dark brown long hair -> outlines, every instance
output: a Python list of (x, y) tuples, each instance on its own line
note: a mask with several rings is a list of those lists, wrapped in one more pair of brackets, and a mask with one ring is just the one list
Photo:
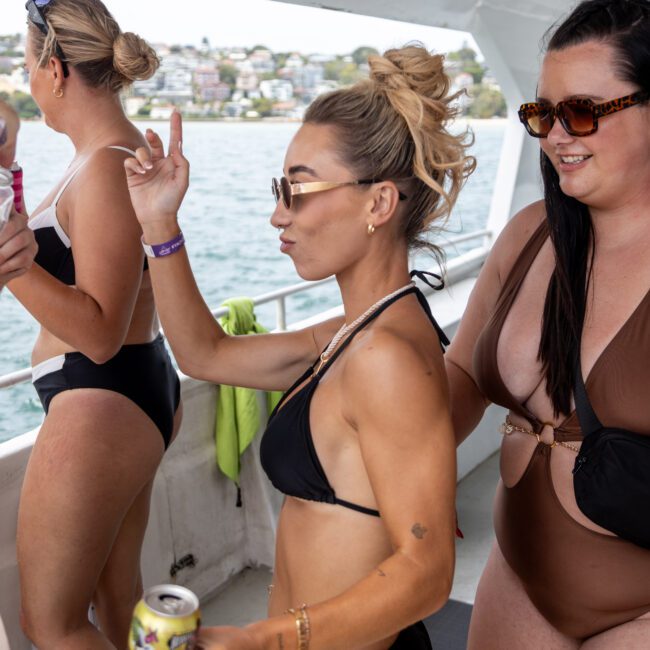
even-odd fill
[[(574, 361), (577, 355), (585, 313), (587, 288), (595, 251), (593, 227), (588, 207), (579, 201), (564, 194), (560, 187), (558, 175), (548, 157), (542, 151), (541, 164), (547, 220), (556, 260), (556, 266), (549, 285), (544, 308), (542, 332), (538, 356), (543, 366), (547, 392), (552, 402), (556, 416), (569, 413), (575, 376)], [(620, 77), (635, 84), (646, 93), (650, 93), (650, 2), (646, 0), (585, 0), (579, 4), (563, 22), (550, 30), (547, 51), (559, 50), (593, 40), (609, 44), (616, 52), (615, 64)]]

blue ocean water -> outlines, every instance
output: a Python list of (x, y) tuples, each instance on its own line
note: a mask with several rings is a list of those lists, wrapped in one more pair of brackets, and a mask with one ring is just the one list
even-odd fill
[[(281, 176), (286, 145), (299, 127), (299, 123), (253, 122), (192, 122), (184, 124), (184, 151), (191, 163), (191, 184), (181, 212), (181, 222), (198, 285), (209, 306), (216, 307), (231, 296), (256, 296), (300, 281), (289, 258), (280, 253), (277, 232), (269, 223), (274, 204), (270, 189), (270, 177)], [(478, 168), (462, 192), (447, 229), (447, 237), (482, 228), (487, 219), (504, 129), (504, 121), (473, 121), (475, 142), (472, 152), (478, 161)], [(28, 208), (36, 206), (63, 174), (72, 156), (73, 148), (65, 137), (50, 130), (43, 123), (27, 122), (21, 128), (18, 156), (24, 171), (25, 196)], [(6, 289), (0, 295), (0, 375), (27, 367), (38, 325)], [(44, 414), (30, 382), (7, 389), (0, 389), (0, 442), (37, 427)], [(291, 297), (287, 303), (287, 321), (291, 322), (312, 315), (340, 303), (335, 283)], [(257, 308), (259, 321), (271, 328), (275, 323), (275, 307), (270, 304)], [(165, 123), (139, 125), (143, 130), (151, 125), (167, 140), (168, 129)], [(449, 258), (471, 246), (470, 242), (448, 252)], [(419, 268), (431, 266), (431, 259), (422, 259)]]

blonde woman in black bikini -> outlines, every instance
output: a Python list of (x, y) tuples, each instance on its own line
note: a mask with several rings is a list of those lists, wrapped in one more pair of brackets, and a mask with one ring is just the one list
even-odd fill
[[(70, 138), (76, 152), (62, 180), (34, 211), (30, 223), (39, 246), (35, 265), (22, 277), (10, 282), (8, 287), (42, 326), (32, 354), (34, 384), (47, 414), (33, 448), (23, 484), (18, 518), (17, 549), (21, 582), (22, 624), (27, 635), (39, 650), (125, 648), (132, 610), (142, 591), (139, 564), (154, 474), (179, 422), (179, 382), (161, 338), (137, 223), (124, 177), (123, 160), (146, 142), (125, 116), (118, 91), (133, 80), (152, 76), (159, 62), (153, 50), (135, 34), (123, 33), (100, 0), (30, 0), (26, 57), (32, 95), (40, 107), (47, 125)], [(90, 602), (94, 603), (102, 632), (87, 621)]]
[(180, 117), (172, 118), (170, 154), (166, 159), (159, 139), (152, 133), (153, 165), (145, 149), (127, 163), (132, 198), (147, 244), (167, 244), (168, 255), (150, 262), (156, 305), (179, 366), (189, 375), (210, 381), (289, 392), (268, 425), (262, 444), (263, 466), (277, 487), (286, 494), (278, 528), (274, 582), (268, 618), (242, 629), (225, 627), (203, 630), (201, 647), (216, 649), (310, 648), (314, 650), (424, 650), (432, 647), (421, 619), (445, 604), (453, 575), (455, 466), (453, 441), (440, 343), (441, 339), (410, 282), (407, 253), (433, 221), (447, 213), (474, 161), (466, 156), (463, 138), (447, 132), (444, 125), (453, 114), (448, 77), (443, 73), (441, 57), (412, 46), (370, 59), (371, 79), (316, 99), (286, 153), (284, 179), (273, 182), (277, 205), (270, 222), (280, 230), (281, 250), (290, 256), (301, 278), (314, 279), (337, 275), (348, 325), (335, 337), (339, 321), (296, 332), (248, 337), (226, 337), (199, 296), (180, 238), (177, 214), (187, 184), (188, 164), (180, 152)]
[[(650, 4), (645, 0), (589, 0), (580, 4), (551, 37), (540, 74), (537, 103), (523, 107), (521, 115), (527, 129), (540, 140), (546, 201), (531, 205), (514, 217), (497, 241), (480, 276), (446, 360), (454, 404), (454, 418), (459, 442), (474, 428), (489, 401), (509, 408), (501, 454), (501, 482), (496, 493), (495, 518), (497, 541), (479, 584), (468, 645), (473, 650), (547, 649), (560, 650), (641, 650), (650, 647), (650, 551), (613, 535), (586, 517), (576, 505), (572, 472), (583, 437), (573, 405), (574, 365), (583, 319), (580, 304), (586, 304), (581, 346), (582, 371), (592, 406), (605, 426), (621, 427), (650, 436), (649, 366), (650, 350), (650, 208)], [(648, 503), (639, 504), (639, 517), (648, 517)], [(592, 119), (589, 103), (605, 113)]]

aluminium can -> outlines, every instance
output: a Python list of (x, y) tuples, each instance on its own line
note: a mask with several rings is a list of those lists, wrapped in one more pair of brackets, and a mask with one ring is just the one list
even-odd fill
[(17, 162), (14, 162), (11, 167), (12, 179), (12, 188), (14, 192), (14, 203), (16, 211), (20, 213), (24, 212), (23, 197), (23, 170)]
[(158, 585), (147, 590), (135, 608), (129, 633), (129, 650), (192, 650), (195, 646), (200, 620), (199, 602), (197, 596), (188, 589), (177, 585)]

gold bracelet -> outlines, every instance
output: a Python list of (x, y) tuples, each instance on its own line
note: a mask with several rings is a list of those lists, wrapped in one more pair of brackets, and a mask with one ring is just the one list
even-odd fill
[(308, 650), (311, 638), (311, 625), (309, 616), (307, 610), (307, 605), (303, 604), (300, 609), (301, 615), (301, 627), (302, 637), (299, 641), (299, 650)]
[(309, 617), (307, 611), (307, 605), (303, 604), (298, 610), (291, 608), (287, 609), (286, 613), (292, 614), (295, 618), (296, 631), (297, 637), (297, 650), (308, 650), (311, 637), (311, 626)]

